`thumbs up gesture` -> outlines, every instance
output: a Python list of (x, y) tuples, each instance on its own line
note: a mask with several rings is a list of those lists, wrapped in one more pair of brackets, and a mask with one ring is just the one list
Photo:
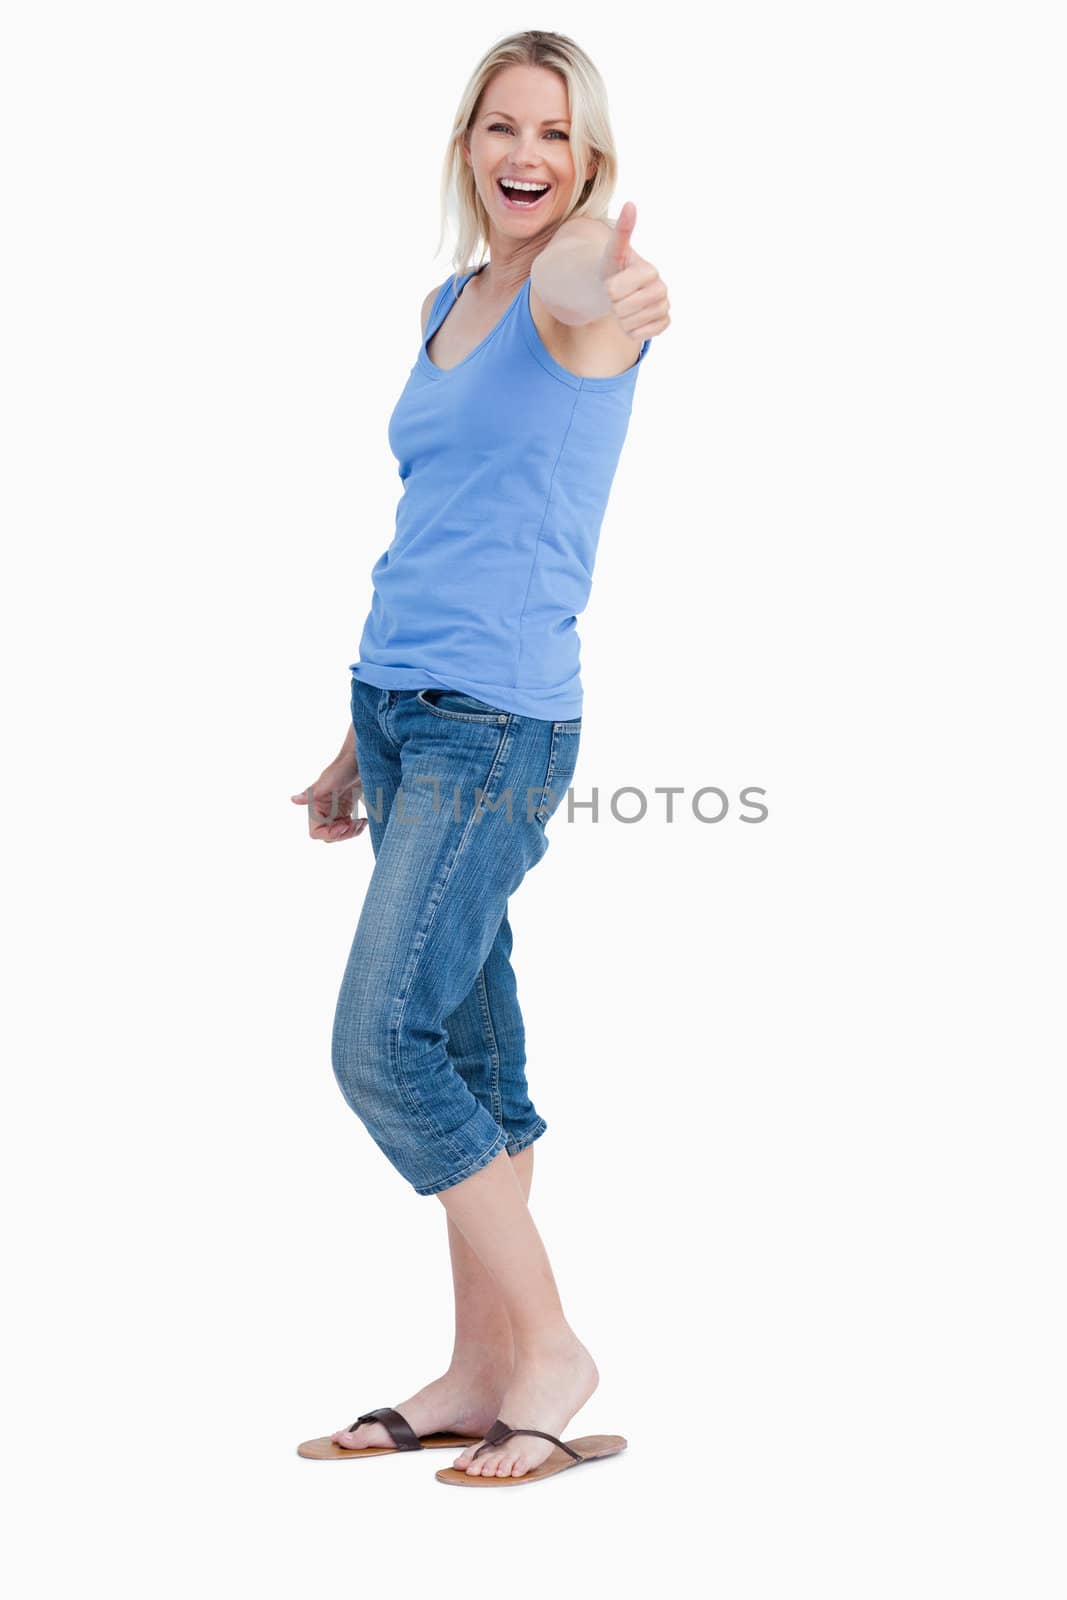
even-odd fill
[(636, 220), (636, 205), (627, 201), (622, 207), (602, 257), (600, 274), (612, 303), (612, 312), (627, 335), (637, 343), (664, 331), (670, 322), (667, 288), (656, 268), (633, 249), (631, 239)]

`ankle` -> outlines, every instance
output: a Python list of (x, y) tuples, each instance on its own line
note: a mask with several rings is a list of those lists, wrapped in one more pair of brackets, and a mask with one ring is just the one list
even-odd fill
[(524, 1365), (550, 1363), (571, 1359), (585, 1348), (568, 1323), (564, 1320), (549, 1325), (523, 1331), (515, 1336), (515, 1362)]
[(512, 1349), (488, 1351), (480, 1348), (472, 1351), (462, 1351), (454, 1354), (445, 1375), (465, 1389), (478, 1391), (503, 1388), (510, 1377), (515, 1362)]

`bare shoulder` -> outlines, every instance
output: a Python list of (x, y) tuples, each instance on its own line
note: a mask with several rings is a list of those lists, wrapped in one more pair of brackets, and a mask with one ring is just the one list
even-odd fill
[(422, 304), (420, 315), (421, 331), (424, 337), (433, 304), (436, 298), (440, 285), (430, 291), (426, 296)]
[[(634, 365), (640, 353), (640, 345), (628, 336), (610, 314), (588, 323), (577, 325), (561, 322), (537, 294), (531, 281), (529, 296), (531, 315), (543, 344), (557, 362), (576, 376), (591, 378), (619, 376)], [(584, 216), (569, 219), (559, 227), (541, 256), (567, 252), (575, 243), (587, 241), (606, 246), (614, 230), (612, 221)]]

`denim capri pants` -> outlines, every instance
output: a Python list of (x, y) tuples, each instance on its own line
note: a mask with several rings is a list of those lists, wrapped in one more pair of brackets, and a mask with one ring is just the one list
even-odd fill
[(520, 716), (450, 688), (382, 689), (352, 677), (352, 713), (364, 806), (375, 860), (337, 1001), (332, 1040), (333, 1070), (345, 1099), (392, 1165), (422, 1195), (431, 1195), (460, 1182), (492, 1161), (501, 1150), (516, 1154), (546, 1131), (527, 1090), (524, 1027), (511, 960), (512, 934), (507, 915), (508, 898), (549, 847), (546, 826), (568, 789), (577, 761), (582, 720), (556, 721)]

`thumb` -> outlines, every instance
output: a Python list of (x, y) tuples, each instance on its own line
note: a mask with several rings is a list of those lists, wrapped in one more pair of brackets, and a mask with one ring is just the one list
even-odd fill
[(636, 205), (632, 202), (626, 202), (623, 206), (615, 225), (613, 245), (614, 258), (617, 270), (622, 272), (628, 264), (631, 237), (636, 221)]
[(291, 795), (291, 800), (296, 804), (300, 805), (309, 803), (310, 789), (297, 794)]

